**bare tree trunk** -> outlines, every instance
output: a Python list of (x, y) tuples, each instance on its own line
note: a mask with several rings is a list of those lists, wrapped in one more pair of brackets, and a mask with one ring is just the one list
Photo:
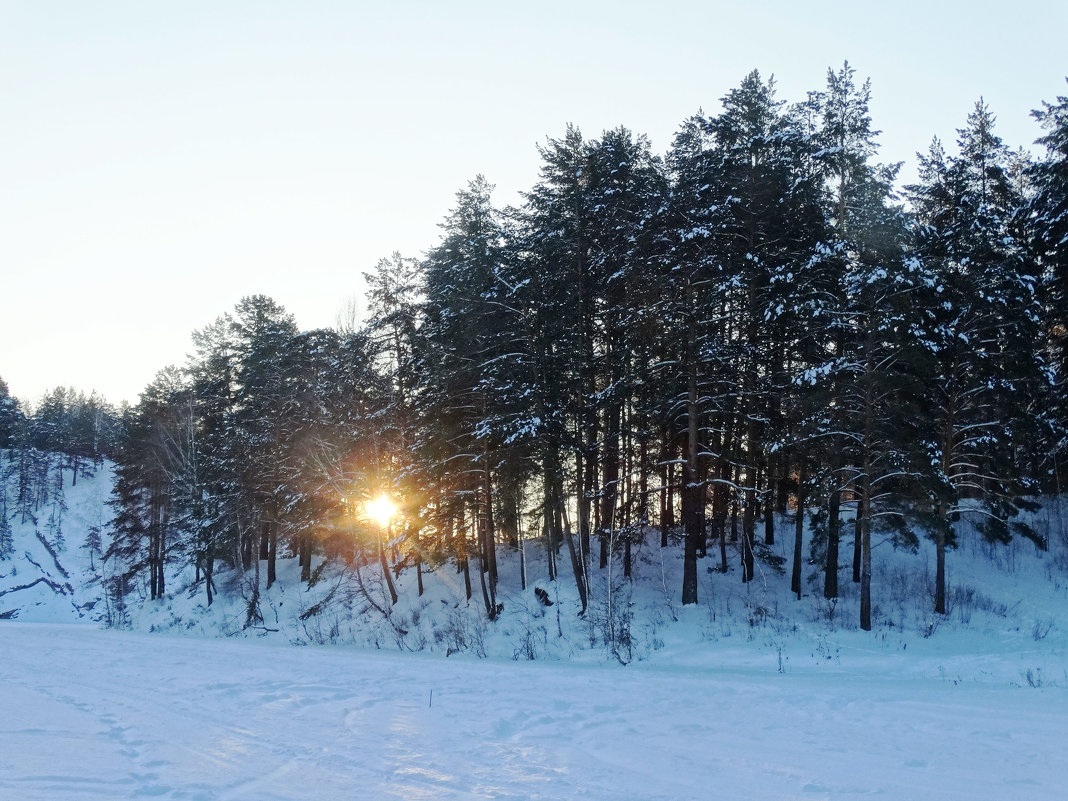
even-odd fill
[(775, 494), (776, 486), (775, 475), (779, 461), (774, 455), (768, 458), (767, 477), (767, 487), (764, 508), (764, 544), (771, 545), (775, 543), (775, 526), (774, 522), (775, 508)]
[(158, 558), (158, 598), (164, 597), (165, 591), (165, 566), (167, 543), (167, 535), (169, 523), (169, 513), (166, 497), (162, 500), (161, 524), (159, 533)]
[(548, 565), (548, 577), (551, 582), (556, 580), (555, 544), (554, 540), (553, 523), (555, 512), (555, 507), (551, 467), (547, 464), (544, 469), (543, 482), (543, 510), (545, 546)]
[(712, 529), (719, 543), (720, 559), (720, 572), (726, 574), (729, 570), (726, 545), (727, 541), (726, 533), (727, 521), (732, 493), (730, 487), (732, 468), (725, 451), (730, 447), (733, 436), (732, 431), (732, 424), (728, 421), (725, 431), (721, 434), (717, 434), (717, 449), (720, 455), (715, 474), (718, 479), (713, 488)]
[(378, 552), (379, 560), (384, 579), (386, 583), (392, 603), (396, 604), (398, 600), (398, 595), (393, 582), (391, 572), (386, 559), (384, 543), (383, 541), (388, 535), (388, 526), (384, 531), (382, 526), (379, 530), (378, 547)]
[(806, 462), (807, 456), (802, 452), (798, 458), (798, 472), (797, 505), (794, 536), (794, 550), (792, 564), (791, 589), (796, 595), (799, 601), (802, 596), (802, 555), (805, 506)]
[(206, 552), (204, 560), (204, 578), (206, 593), (206, 602), (209, 607), (212, 605), (214, 596), (213, 577), (215, 556), (213, 548), (209, 546)]
[(841, 491), (838, 486), (840, 478), (840, 458), (836, 456), (833, 460), (833, 467), (831, 475), (832, 487), (828, 502), (827, 545), (825, 568), (824, 597), (830, 599), (838, 597), (838, 572), (840, 529), (840, 507)]
[(482, 535), (482, 547), (487, 571), (489, 575), (491, 590), (494, 596), (498, 582), (498, 571), (495, 547), (496, 534), (494, 524), (492, 497), (492, 485), (488, 454), (484, 454), (485, 466), (482, 474), (484, 495), (482, 509), (481, 531)]
[(517, 526), (517, 545), (519, 552), (521, 590), (525, 590), (527, 586), (526, 575), (525, 542), (524, 544), (522, 525)]
[(272, 514), (272, 519), (268, 524), (269, 536), (268, 540), (269, 544), (269, 549), (267, 567), (267, 586), (268, 590), (272, 586), (276, 579), (276, 567), (278, 543), (278, 525), (276, 520), (274, 520)]
[(582, 556), (588, 555), (590, 547), (591, 506), (590, 502), (591, 486), (588, 482), (592, 479), (587, 474), (588, 459), (585, 447), (579, 449), (576, 459), (576, 491), (577, 523), (579, 534), (579, 546)]
[(464, 578), (465, 592), (465, 596), (468, 601), (470, 601), (472, 594), (472, 588), (469, 561), (466, 551), (466, 537), (464, 537), (465, 541), (464, 551), (464, 555), (461, 562), (461, 571)]
[(417, 584), (417, 593), (420, 598), (424, 593), (423, 571), (422, 567), (423, 561), (423, 557), (421, 544), (420, 531), (416, 530), (414, 535), (415, 541), (415, 553)]
[(671, 485), (673, 481), (673, 453), (671, 431), (670, 425), (666, 425), (662, 428), (661, 473), (660, 512), (659, 520), (661, 539), (661, 547), (667, 547), (669, 542), (669, 531), (675, 525), (674, 514), (674, 500)]
[(861, 506), (865, 502), (858, 495), (856, 516), (854, 522), (854, 537), (853, 550), (852, 579), (854, 583), (860, 583), (862, 575), (862, 527), (863, 527)]
[(587, 611), (588, 601), (588, 589), (587, 578), (583, 560), (580, 554), (576, 549), (573, 536), (569, 525), (565, 530), (565, 539), (572, 565), (576, 586), (579, 596), (581, 607), (579, 615), (583, 615)]
[(259, 560), (266, 560), (269, 558), (270, 548), (270, 541), (269, 522), (261, 520), (259, 542)]
[(935, 595), (934, 604), (934, 610), (937, 614), (946, 615), (946, 545), (947, 539), (946, 530), (950, 524), (946, 504), (939, 504), (939, 515), (936, 526), (935, 534), (936, 556)]
[(253, 556), (253, 533), (248, 529), (239, 526), (240, 534), (241, 565), (244, 571), (248, 571), (252, 568)]
[(492, 589), (492, 581), (488, 589), (486, 578), (488, 570), (483, 556), (480, 560), (479, 578), (481, 590), (489, 621), (496, 619), (497, 613), (497, 604)]
[(703, 506), (704, 488), (700, 484), (698, 478), (698, 423), (697, 384), (695, 367), (691, 365), (688, 386), (687, 414), (688, 420), (687, 457), (683, 472), (682, 513), (685, 534), (682, 603), (685, 605), (698, 603), (697, 557), (699, 540), (703, 526)]
[(753, 550), (755, 537), (755, 517), (757, 505), (757, 492), (758, 474), (757, 461), (759, 457), (756, 440), (757, 428), (755, 421), (750, 420), (747, 435), (749, 440), (748, 449), (747, 486), (745, 492), (745, 503), (743, 512), (742, 539), (742, 563), (743, 567), (742, 578), (743, 584), (755, 578), (754, 554)]
[(301, 569), (301, 575), (300, 580), (306, 583), (310, 582), (311, 576), (312, 550), (313, 551), (311, 536), (306, 532), (301, 535), (299, 543), (299, 561)]
[(857, 518), (860, 523), (861, 564), (860, 589), (860, 628), (865, 631), (872, 631), (871, 613), (871, 495), (870, 458), (866, 456), (862, 481), (861, 496), (858, 506), (858, 514)]

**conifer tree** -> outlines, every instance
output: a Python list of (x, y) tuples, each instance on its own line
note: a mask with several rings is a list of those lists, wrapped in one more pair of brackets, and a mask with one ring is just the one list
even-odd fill
[(994, 541), (1007, 541), (1013, 531), (1034, 536), (1030, 528), (1009, 522), (1015, 517), (1023, 488), (1012, 442), (1030, 437), (1026, 400), (1038, 392), (1041, 369), (1034, 346), (1038, 319), (1036, 267), (1025, 258), (1024, 244), (1012, 222), (1022, 200), (1009, 178), (1009, 152), (994, 131), (994, 117), (981, 100), (958, 133), (959, 155), (946, 159), (936, 145), (922, 163), (921, 184), (910, 189), (922, 223), (916, 230), (915, 252), (932, 276), (923, 306), (928, 318), (922, 337), (934, 371), (927, 383), (927, 473), (929, 525), (936, 547), (935, 612), (946, 613), (946, 550), (956, 542), (952, 523), (962, 514), (976, 515), (985, 537)]
[(1061, 96), (1055, 104), (1047, 103), (1032, 113), (1047, 133), (1036, 142), (1046, 148), (1045, 156), (1034, 164), (1027, 173), (1034, 192), (1026, 208), (1026, 219), (1033, 253), (1042, 272), (1042, 345), (1048, 352), (1052, 390), (1046, 407), (1052, 411), (1051, 432), (1045, 438), (1052, 455), (1055, 489), (1065, 486), (1065, 471), (1068, 467), (1068, 336), (1068, 97)]

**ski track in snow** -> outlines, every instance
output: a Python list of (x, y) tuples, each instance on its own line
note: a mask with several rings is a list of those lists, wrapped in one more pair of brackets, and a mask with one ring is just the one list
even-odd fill
[(7, 623), (0, 630), (0, 798), (14, 801), (147, 798), (223, 801), (289, 799), (610, 799), (644, 801), (711, 798), (810, 799), (1061, 799), (1068, 770), (1068, 693), (1056, 687), (1039, 689), (909, 678), (865, 678), (858, 674), (769, 674), (752, 671), (552, 664), (517, 664), (342, 649), (297, 648), (242, 641), (210, 641), (96, 630), (87, 626)]

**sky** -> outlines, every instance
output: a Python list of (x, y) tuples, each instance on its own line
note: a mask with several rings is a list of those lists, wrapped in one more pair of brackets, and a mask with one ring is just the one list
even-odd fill
[(980, 96), (998, 117), (998, 131), (1009, 146), (1029, 145), (1041, 133), (1029, 111), (1068, 92), (1064, 34), (1068, 27), (1068, 4), (1057, 2), (749, 2), (474, 2), (291, 2), (0, 0), (0, 374), (16, 397), (31, 402), (59, 384), (133, 403), (160, 368), (185, 362), (191, 335), (250, 294), (268, 294), (294, 314), (301, 328), (330, 327), (353, 297), (362, 305), (362, 274), (394, 251), (417, 257), (434, 245), (457, 192), (480, 172), (495, 186), (498, 205), (517, 203), (538, 178), (538, 146), (573, 122), (590, 138), (620, 124), (650, 137), (654, 151), (664, 153), (681, 121), (699, 109), (715, 114), (721, 97), (753, 69), (776, 77), (781, 99), (794, 102), (825, 85), (827, 69), (848, 62), (872, 82), (871, 112), (886, 162), (905, 161), (904, 179), (935, 134), (950, 144)]

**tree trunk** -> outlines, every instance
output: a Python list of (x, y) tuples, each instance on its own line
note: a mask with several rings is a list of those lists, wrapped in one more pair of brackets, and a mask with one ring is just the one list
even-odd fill
[(269, 547), (267, 567), (267, 586), (268, 590), (272, 586), (276, 579), (276, 568), (278, 541), (278, 526), (276, 521), (273, 520), (268, 523), (269, 533)]
[(247, 571), (252, 568), (253, 544), (253, 540), (254, 536), (252, 531), (247, 530), (243, 530), (240, 535), (241, 562), (243, 570)]
[(764, 544), (771, 545), (775, 543), (775, 526), (774, 522), (775, 506), (775, 491), (776, 485), (775, 476), (778, 459), (773, 456), (768, 461), (766, 494), (764, 506)]
[(947, 540), (946, 528), (950, 525), (944, 503), (939, 510), (939, 517), (935, 534), (936, 556), (936, 566), (935, 589), (934, 610), (937, 614), (946, 615), (946, 544)]
[(572, 565), (576, 586), (579, 596), (581, 607), (579, 615), (583, 615), (586, 612), (588, 604), (588, 589), (587, 578), (583, 560), (580, 553), (576, 551), (574, 539), (569, 526), (565, 531), (565, 539)]
[(698, 603), (697, 556), (700, 536), (703, 528), (703, 504), (704, 490), (698, 480), (698, 427), (697, 384), (696, 375), (691, 368), (688, 385), (688, 397), (687, 410), (688, 422), (687, 459), (683, 470), (682, 511), (685, 537), (682, 600), (683, 605)]
[(391, 572), (386, 559), (384, 541), (388, 536), (388, 527), (383, 531), (380, 526), (378, 542), (378, 552), (379, 560), (384, 579), (386, 583), (392, 603), (396, 604), (398, 600), (398, 595), (393, 582)]
[(860, 524), (859, 528), (861, 557), (860, 596), (860, 628), (865, 631), (872, 631), (871, 614), (871, 496), (870, 459), (865, 458), (860, 501), (859, 500), (857, 519)]
[(661, 537), (661, 547), (668, 547), (669, 541), (669, 529), (674, 526), (674, 507), (672, 491), (670, 486), (673, 479), (673, 473), (671, 461), (673, 457), (673, 450), (671, 446), (670, 426), (665, 425), (662, 430), (663, 441), (662, 443), (660, 476), (661, 480), (659, 525)]
[(616, 520), (617, 500), (619, 492), (620, 464), (620, 420), (621, 410), (619, 402), (612, 402), (606, 411), (605, 436), (602, 448), (602, 483), (599, 494), (600, 550), (600, 568), (604, 569), (611, 556), (610, 552), (617, 524)]
[(270, 551), (270, 544), (269, 540), (270, 536), (269, 528), (270, 524), (266, 521), (261, 521), (259, 541), (259, 554), (258, 558), (261, 560), (268, 560)]
[(167, 536), (169, 524), (169, 516), (167, 500), (165, 495), (162, 501), (161, 523), (159, 532), (158, 559), (158, 597), (163, 599), (165, 592), (165, 565)]
[(519, 553), (519, 559), (521, 586), (521, 590), (525, 590), (527, 585), (526, 576), (525, 545), (521, 526), (517, 524), (517, 545)]
[(579, 449), (576, 459), (576, 494), (577, 524), (579, 535), (579, 545), (580, 553), (583, 557), (589, 553), (590, 545), (591, 506), (590, 502), (591, 486), (587, 482), (589, 478), (586, 467), (588, 460), (584, 447)]
[(862, 575), (862, 529), (863, 525), (861, 507), (863, 500), (858, 496), (857, 503), (857, 510), (854, 522), (854, 535), (853, 550), (852, 579), (854, 583), (860, 583)]
[(214, 551), (210, 546), (206, 552), (204, 560), (204, 578), (206, 593), (206, 600), (207, 606), (211, 606), (214, 598), (213, 594), (214, 590), (213, 583), (214, 557)]
[(840, 529), (840, 507), (841, 491), (838, 487), (840, 459), (835, 458), (831, 475), (832, 489), (828, 501), (828, 513), (827, 532), (828, 536), (825, 569), (824, 598), (829, 599), (838, 598), (838, 572)]
[(727, 558), (726, 537), (726, 523), (729, 510), (731, 495), (730, 485), (731, 477), (731, 468), (730, 461), (726, 458), (725, 451), (731, 440), (729, 426), (726, 434), (719, 438), (719, 447), (720, 455), (716, 473), (717, 480), (713, 489), (712, 530), (719, 543), (720, 559), (720, 572), (726, 574), (729, 569)]
[(757, 506), (757, 495), (758, 473), (757, 461), (759, 457), (756, 440), (757, 430), (756, 421), (750, 420), (747, 427), (748, 448), (746, 477), (747, 485), (744, 492), (744, 501), (742, 531), (742, 543), (743, 567), (742, 580), (744, 584), (754, 578), (754, 571), (753, 548), (755, 537), (755, 518)]
[(483, 473), (483, 487), (484, 495), (482, 507), (482, 546), (486, 568), (489, 575), (491, 590), (494, 597), (498, 582), (498, 570), (495, 547), (496, 534), (494, 524), (492, 497), (492, 485), (488, 454), (484, 454), (485, 466)]
[(794, 550), (792, 564), (791, 591), (795, 593), (799, 601), (802, 597), (802, 557), (805, 504), (806, 462), (806, 457), (803, 452), (799, 457), (798, 478), (798, 485), (796, 499), (797, 505), (795, 521), (794, 542)]
[(472, 588), (469, 563), (469, 560), (466, 555), (466, 551), (461, 563), (461, 571), (464, 577), (465, 593), (466, 600), (470, 601), (472, 596)]
[(742, 577), (743, 584), (751, 581), (755, 576), (754, 562), (755, 518), (757, 507), (757, 485), (759, 480), (757, 462), (759, 458), (756, 439), (757, 435), (756, 421), (750, 420), (747, 427), (748, 449), (747, 486), (745, 490), (745, 500), (743, 514), (742, 537), (742, 562), (743, 566)]
[(492, 587), (492, 581), (488, 589), (486, 578), (488, 570), (484, 556), (480, 561), (479, 575), (481, 590), (487, 614), (489, 620), (495, 620), (497, 615), (497, 606)]
[(299, 561), (301, 569), (301, 581), (307, 583), (311, 581), (311, 572), (312, 554), (313, 548), (311, 536), (306, 532), (300, 536), (299, 547)]
[(421, 544), (420, 531), (416, 530), (414, 537), (415, 543), (415, 553), (417, 584), (417, 593), (420, 598), (424, 593), (423, 571), (422, 567), (423, 561), (423, 557)]
[(754, 547), (752, 529), (743, 525), (742, 534), (742, 579), (743, 583), (747, 583), (752, 580), (755, 576)]
[(555, 515), (551, 468), (546, 464), (543, 476), (543, 508), (544, 534), (548, 571), (548, 577), (550, 581), (555, 581), (556, 575), (555, 548), (553, 526), (553, 519)]
[(741, 467), (736, 465), (731, 468), (731, 481), (734, 486), (732, 487), (730, 501), (730, 516), (731, 520), (730, 529), (730, 543), (737, 543), (739, 538), (738, 526), (739, 522), (739, 508), (741, 492), (738, 488), (741, 480)]

